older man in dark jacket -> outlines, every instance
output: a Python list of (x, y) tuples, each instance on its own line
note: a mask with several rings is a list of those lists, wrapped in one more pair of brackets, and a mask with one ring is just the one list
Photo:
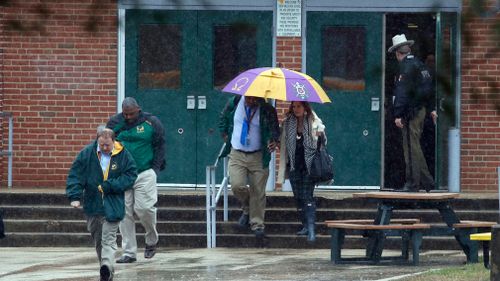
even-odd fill
[(66, 194), (70, 201), (71, 206), (79, 209), (82, 199), (84, 203), (83, 209), (87, 219), (87, 227), (94, 241), (97, 254), (100, 264), (100, 281), (108, 281), (113, 279), (115, 253), (117, 248), (116, 237), (119, 225), (125, 214), (124, 194), (126, 190), (131, 189), (137, 177), (137, 170), (134, 160), (130, 154), (120, 143), (115, 142), (114, 131), (102, 127), (98, 129), (97, 140), (87, 146), (79, 153), (70, 170), (67, 180)]

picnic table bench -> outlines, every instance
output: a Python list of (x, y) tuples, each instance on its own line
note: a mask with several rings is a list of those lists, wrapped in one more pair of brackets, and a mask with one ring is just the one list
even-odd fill
[[(345, 223), (364, 224), (374, 224), (374, 221), (370, 219), (348, 219), (346, 220), (327, 220), (326, 219), (325, 224), (332, 223)], [(419, 223), (421, 219), (413, 218), (415, 219), (409, 218), (406, 218), (402, 219), (392, 219), (391, 222), (397, 224), (412, 224)]]
[[(368, 262), (376, 264), (385, 259), (396, 260), (394, 259), (409, 261), (409, 247), (411, 243), (412, 255), (412, 265), (419, 265), (419, 258), (420, 248), (422, 241), (422, 230), (430, 228), (430, 225), (421, 223), (419, 219), (394, 219), (392, 224), (384, 225), (377, 225), (373, 224), (373, 220), (330, 220), (325, 222), (331, 233), (331, 261), (336, 264), (351, 262)], [(383, 247), (383, 243), (373, 243), (367, 247), (366, 257), (342, 257), (341, 253), (342, 247), (345, 237), (346, 231), (361, 235), (365, 237), (374, 238), (384, 241), (387, 236), (400, 236), (402, 239), (401, 256), (395, 257), (382, 257), (379, 247)]]
[[(398, 236), (402, 238), (402, 254), (400, 258), (408, 260), (408, 247), (411, 243), (414, 265), (418, 265), (420, 248), (423, 236), (438, 236), (449, 235), (454, 236), (467, 258), (467, 262), (478, 262), (478, 242), (470, 240), (470, 234), (491, 229), (497, 222), (474, 221), (468, 220), (460, 221), (452, 207), (451, 202), (458, 197), (459, 193), (377, 192), (368, 192), (364, 193), (354, 193), (353, 197), (374, 201), (378, 203), (376, 215), (373, 220), (329, 220), (325, 222), (331, 233), (331, 259), (333, 263), (344, 263), (350, 261), (367, 261), (377, 264), (383, 259), (382, 254), (385, 240), (387, 236)], [(366, 257), (360, 258), (341, 258), (341, 250), (346, 231), (362, 235), (368, 238), (366, 249)], [(439, 211), (444, 224), (437, 224), (421, 223), (419, 219), (392, 219), (393, 209), (435, 209)]]

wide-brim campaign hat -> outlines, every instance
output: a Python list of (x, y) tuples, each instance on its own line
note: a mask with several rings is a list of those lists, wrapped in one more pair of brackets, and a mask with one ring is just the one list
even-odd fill
[(396, 35), (392, 38), (393, 46), (391, 46), (388, 50), (388, 52), (392, 52), (400, 47), (404, 45), (408, 45), (411, 46), (414, 44), (414, 40), (407, 40), (405, 34), (398, 34), (400, 35)]

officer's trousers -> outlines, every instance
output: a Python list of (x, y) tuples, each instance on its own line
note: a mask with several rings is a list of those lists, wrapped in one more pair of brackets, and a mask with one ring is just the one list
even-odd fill
[(404, 124), (402, 131), (404, 156), (406, 167), (406, 184), (404, 185), (417, 189), (422, 188), (426, 189), (434, 186), (434, 180), (429, 172), (427, 164), (421, 148), (420, 141), (422, 133), (426, 111), (425, 107), (420, 108), (409, 122), (409, 124)]

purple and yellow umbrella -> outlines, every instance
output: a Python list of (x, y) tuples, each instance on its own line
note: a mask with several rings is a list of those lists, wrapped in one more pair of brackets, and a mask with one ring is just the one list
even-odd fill
[(264, 67), (262, 68), (256, 68), (245, 71), (240, 74), (226, 85), (222, 91), (236, 94), (244, 96), (253, 96), (280, 100), (285, 101), (304, 101), (318, 103), (322, 103), (331, 102), (328, 96), (319, 84), (311, 77), (303, 73), (283, 68), (278, 68)]

